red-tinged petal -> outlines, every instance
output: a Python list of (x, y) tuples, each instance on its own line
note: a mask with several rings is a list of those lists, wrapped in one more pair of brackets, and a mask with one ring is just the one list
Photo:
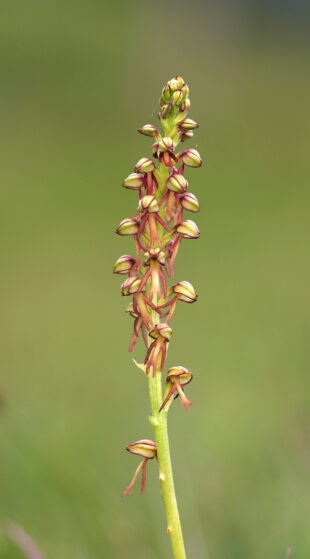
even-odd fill
[(143, 467), (145, 460), (143, 460), (139, 465), (137, 468), (131, 481), (127, 488), (125, 489), (121, 496), (121, 497), (128, 496), (131, 494), (133, 486), (138, 475), (140, 471)]
[(176, 388), (180, 396), (181, 402), (184, 409), (188, 409), (189, 407), (193, 405), (193, 403), (186, 397), (184, 392), (180, 384), (176, 384)]
[(159, 410), (160, 413), (170, 399), (175, 391), (176, 391), (176, 386), (177, 385), (173, 384), (162, 404)]

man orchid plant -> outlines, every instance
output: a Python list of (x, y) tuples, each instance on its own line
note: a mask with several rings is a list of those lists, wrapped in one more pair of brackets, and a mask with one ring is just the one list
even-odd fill
[(129, 351), (133, 351), (140, 335), (146, 347), (146, 355), (142, 364), (137, 364), (143, 371), (148, 382), (151, 411), (150, 422), (153, 428), (155, 441), (143, 439), (127, 445), (126, 450), (143, 458), (123, 496), (130, 494), (138, 474), (142, 471), (141, 494), (145, 489), (147, 463), (156, 457), (159, 470), (159, 477), (167, 520), (167, 530), (170, 536), (174, 559), (186, 559), (185, 549), (175, 493), (169, 446), (167, 426), (168, 411), (175, 396), (179, 395), (183, 408), (188, 409), (193, 403), (185, 396), (184, 388), (193, 378), (192, 373), (182, 366), (169, 367), (163, 394), (162, 378), (172, 333), (171, 322), (178, 302), (192, 303), (197, 300), (197, 294), (193, 286), (187, 281), (180, 281), (168, 287), (167, 280), (173, 277), (175, 261), (182, 239), (199, 239), (200, 233), (195, 221), (183, 218), (184, 211), (195, 213), (199, 211), (199, 204), (196, 196), (188, 191), (188, 183), (184, 175), (185, 167), (199, 167), (203, 164), (197, 149), (185, 149), (175, 152), (179, 143), (193, 137), (193, 130), (199, 126), (196, 122), (187, 117), (190, 106), (189, 88), (179, 74), (164, 86), (161, 97), (159, 117), (163, 131), (163, 137), (155, 126), (148, 124), (138, 129), (140, 133), (155, 140), (152, 150), (153, 158), (143, 157), (136, 164), (133, 172), (123, 182), (124, 188), (138, 191), (139, 199), (137, 213), (134, 217), (125, 218), (116, 229), (116, 234), (133, 237), (135, 247), (135, 256), (123, 255), (114, 264), (114, 273), (127, 276), (121, 287), (121, 295), (132, 298), (126, 312), (134, 319)]

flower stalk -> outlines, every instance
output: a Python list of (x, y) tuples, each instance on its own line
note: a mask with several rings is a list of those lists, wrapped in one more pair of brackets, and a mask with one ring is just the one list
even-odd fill
[(136, 470), (132, 480), (122, 496), (129, 495), (141, 471), (141, 493), (145, 488), (147, 462), (155, 457), (158, 465), (162, 496), (165, 508), (167, 523), (167, 531), (170, 537), (174, 559), (186, 559), (186, 555), (175, 492), (169, 445), (167, 423), (169, 410), (175, 397), (179, 396), (184, 409), (189, 409), (192, 403), (184, 393), (184, 386), (191, 382), (193, 374), (183, 366), (170, 367), (167, 373), (164, 394), (162, 378), (172, 333), (171, 322), (179, 302), (192, 303), (197, 300), (197, 294), (193, 286), (187, 281), (180, 281), (168, 288), (168, 279), (174, 276), (174, 264), (182, 239), (199, 239), (200, 233), (195, 221), (182, 218), (185, 211), (199, 212), (199, 203), (195, 195), (187, 191), (188, 183), (184, 175), (185, 167), (199, 167), (203, 163), (197, 149), (176, 150), (177, 145), (192, 137), (198, 123), (187, 117), (190, 106), (188, 86), (179, 75), (165, 85), (162, 91), (159, 116), (164, 134), (151, 124), (147, 124), (138, 129), (139, 133), (153, 139), (154, 143), (152, 148), (153, 158), (142, 157), (134, 167), (134, 171), (123, 182), (124, 188), (137, 191), (139, 197), (136, 215), (122, 220), (116, 230), (119, 235), (133, 237), (136, 252), (134, 256), (126, 254), (117, 259), (113, 269), (114, 273), (128, 276), (121, 285), (122, 296), (132, 296), (132, 301), (125, 311), (134, 319), (133, 331), (130, 342), (129, 351), (133, 351), (140, 336), (147, 348), (143, 363), (137, 364), (147, 377), (151, 410), (150, 422), (153, 428), (155, 442), (145, 439), (127, 445), (126, 450), (143, 458)]

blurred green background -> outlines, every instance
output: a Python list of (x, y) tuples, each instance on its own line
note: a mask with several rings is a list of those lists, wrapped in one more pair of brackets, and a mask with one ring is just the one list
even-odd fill
[[(135, 214), (136, 195), (120, 186), (139, 158), (150, 153), (151, 140), (135, 133), (140, 125), (157, 122), (158, 100), (163, 83), (179, 72), (190, 86), (191, 115), (201, 126), (188, 146), (197, 147), (204, 159), (203, 168), (187, 172), (191, 190), (198, 196), (202, 209), (196, 220), (202, 233), (199, 241), (183, 242), (176, 265), (176, 279), (192, 281), (200, 295), (197, 305), (178, 307), (167, 365), (182, 364), (193, 370), (195, 379), (186, 392), (195, 405), (186, 414), (178, 404), (170, 411), (170, 432), (176, 485), (189, 559), (284, 559), (287, 547), (292, 546), (292, 559), (310, 558), (309, 259), (309, 137), (309, 46), (306, 22), (308, 12), (302, 2), (148, 2), (105, 3), (93, 0), (1, 1), (0, 34), (1, 99), (0, 103), (1, 229), (1, 304), (0, 523), (0, 557), (17, 559), (23, 556), (5, 536), (7, 522), (19, 523), (36, 541), (49, 559), (165, 559), (171, 557), (155, 464), (149, 464), (146, 494), (141, 498), (137, 486), (128, 500), (119, 498), (139, 461), (124, 451), (125, 444), (140, 438), (152, 438), (146, 384), (126, 353), (133, 321), (123, 313), (127, 302), (119, 296), (119, 278), (111, 274), (116, 257), (133, 249), (129, 239), (118, 238), (113, 231), (123, 217)], [(142, 358), (142, 346), (137, 347), (134, 357)]]

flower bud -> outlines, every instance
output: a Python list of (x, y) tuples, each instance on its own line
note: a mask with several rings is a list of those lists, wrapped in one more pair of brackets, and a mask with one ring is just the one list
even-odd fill
[(151, 441), (152, 440), (143, 439), (130, 444), (126, 447), (126, 450), (131, 453), (149, 459), (153, 459), (156, 455), (157, 450), (155, 442)]
[(164, 103), (168, 103), (170, 101), (171, 97), (171, 92), (168, 84), (166, 84), (163, 89), (162, 92), (162, 98), (164, 102)]
[(138, 208), (140, 212), (143, 212), (154, 213), (159, 211), (159, 208), (158, 203), (155, 197), (151, 195), (146, 195), (139, 201), (139, 205)]
[(182, 133), (180, 138), (182, 143), (183, 142), (185, 141), (185, 140), (193, 137), (194, 133), (192, 130), (187, 131)]
[(172, 105), (173, 104), (169, 103), (162, 106), (160, 111), (159, 116), (162, 119), (168, 119), (171, 113), (172, 107)]
[(176, 366), (175, 367), (171, 367), (168, 371), (166, 381), (168, 382), (181, 384), (179, 385), (184, 386), (187, 384), (192, 381), (193, 376), (191, 372), (185, 368), (181, 366)]
[(172, 93), (178, 89), (180, 89), (181, 84), (179, 82), (177, 78), (172, 78), (172, 79), (168, 81), (168, 85)]
[(155, 142), (152, 146), (152, 153), (153, 157), (158, 158), (158, 142)]
[(193, 120), (189, 118), (186, 118), (182, 120), (179, 125), (179, 129), (182, 131), (194, 130), (194, 129), (199, 127), (199, 124)]
[(182, 281), (177, 283), (177, 284), (173, 286), (173, 291), (174, 293), (180, 301), (187, 303), (192, 303), (196, 301), (198, 297), (198, 296), (193, 286), (189, 282), (185, 281)]
[(190, 99), (187, 97), (182, 103), (180, 107), (180, 111), (183, 112), (188, 112), (190, 108), (191, 102), (190, 104)]
[(120, 235), (135, 235), (138, 233), (139, 229), (139, 225), (138, 221), (134, 218), (124, 218), (119, 225), (116, 230), (116, 233)]
[(180, 174), (174, 174), (169, 176), (166, 182), (166, 185), (168, 189), (175, 192), (180, 194), (186, 192), (186, 191), (188, 187), (188, 183), (184, 176)]
[(149, 332), (149, 336), (153, 338), (153, 339), (157, 339), (159, 336), (163, 338), (167, 341), (170, 341), (172, 334), (172, 330), (168, 324), (164, 323), (158, 323), (160, 324), (156, 324), (154, 328)]
[(125, 313), (126, 312), (129, 313), (133, 318), (137, 318), (139, 317), (139, 313), (134, 310), (133, 306), (133, 302), (130, 302), (130, 303), (126, 309)]
[(182, 160), (184, 164), (190, 167), (200, 167), (202, 164), (202, 160), (199, 153), (196, 149), (190, 148), (192, 149), (184, 150), (181, 154)]
[(133, 277), (128, 277), (125, 281), (121, 286), (121, 292), (123, 296), (127, 296), (135, 294), (138, 290), (140, 286), (142, 279), (137, 276), (131, 276)]
[(187, 84), (185, 82), (181, 88), (181, 89), (183, 96), (183, 103), (188, 96), (189, 94), (189, 88)]
[(193, 193), (188, 193), (188, 192), (184, 194), (180, 200), (181, 205), (184, 209), (195, 213), (199, 211), (200, 209), (199, 203), (197, 198), (196, 197)]
[(178, 83), (179, 87), (181, 87), (185, 85), (185, 83), (182, 77), (178, 74), (175, 78), (175, 79)]
[(172, 95), (172, 104), (173, 102), (176, 106), (180, 106), (182, 104), (183, 100), (183, 93), (181, 89), (177, 89)]
[(138, 129), (138, 132), (144, 135), (151, 137), (156, 137), (159, 133), (156, 127), (151, 124), (147, 124), (142, 127)]
[(143, 157), (136, 163), (135, 167), (135, 171), (143, 173), (150, 172), (154, 171), (155, 167), (155, 166), (154, 162), (150, 159), (145, 157)]
[(144, 178), (142, 174), (136, 173), (132, 173), (124, 180), (123, 185), (124, 188), (135, 190), (139, 190), (143, 185)]
[(114, 263), (113, 273), (121, 274), (125, 274), (129, 273), (136, 262), (136, 259), (129, 255), (123, 255)]
[(183, 238), (192, 239), (199, 238), (200, 234), (200, 232), (196, 224), (191, 220), (184, 220), (177, 226), (176, 230)]
[(174, 151), (175, 147), (175, 144), (173, 140), (168, 136), (163, 138), (158, 142), (158, 148), (159, 152), (172, 151)]

